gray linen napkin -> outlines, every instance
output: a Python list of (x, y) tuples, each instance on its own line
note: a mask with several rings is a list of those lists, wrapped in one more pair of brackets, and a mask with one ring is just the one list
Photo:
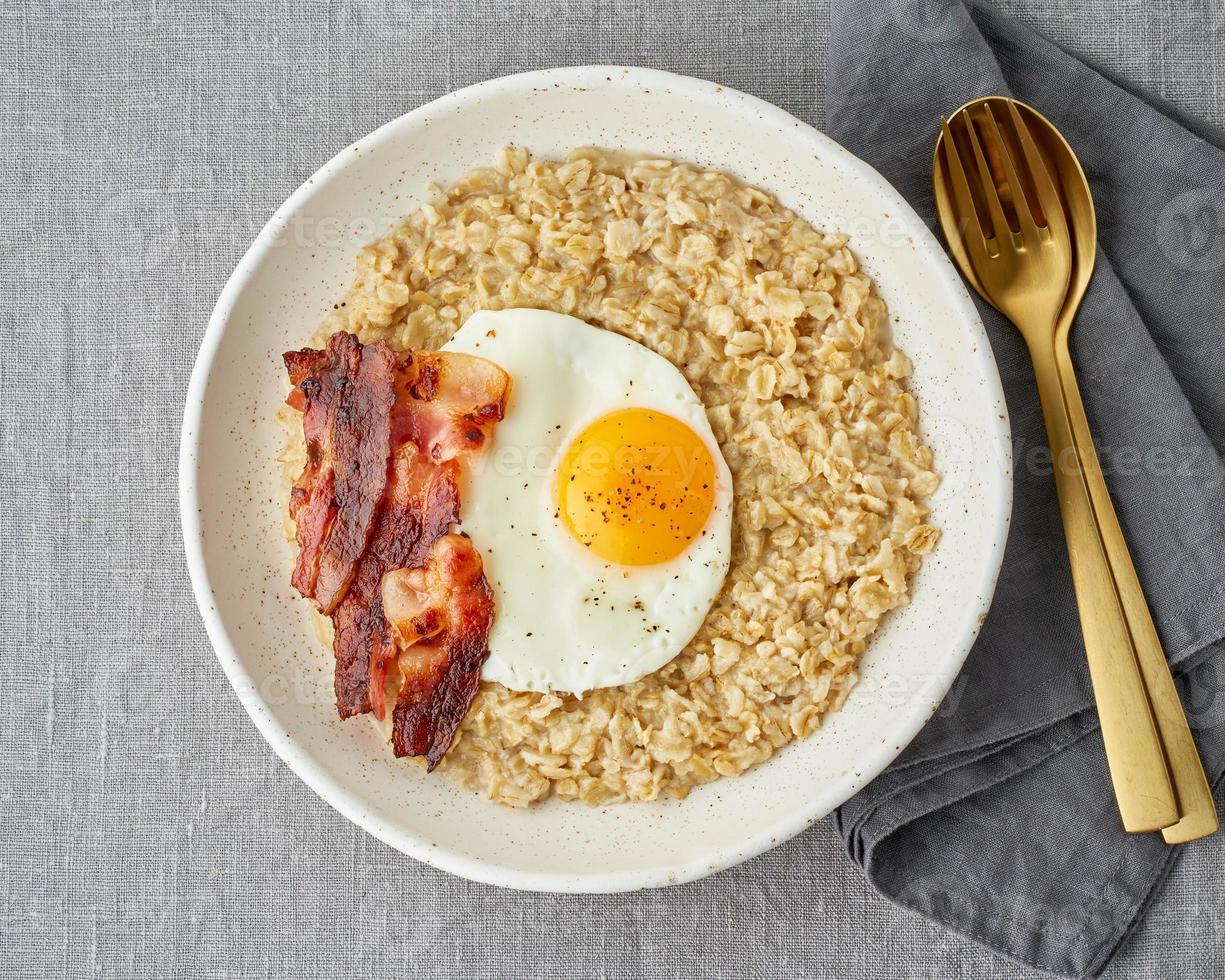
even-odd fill
[[(1225, 135), (1128, 86), (983, 4), (956, 0), (833, 0), (826, 131), (889, 178), (934, 229), (929, 166), (939, 117), (978, 95), (1007, 92), (1034, 105), (1058, 125), (1078, 154), (1093, 186), (1102, 237), (1094, 280), (1072, 333), (1073, 354), (1103, 467), (1212, 782), (1219, 783), (1225, 764), (1225, 261)], [(1127, 836), (1117, 818), (1091, 698), (1044, 431), (1029, 362), (1018, 332), (980, 302), (1010, 407), (1016, 467), (1014, 516), (1003, 569), (991, 612), (958, 682), (937, 715), (897, 762), (837, 814), (850, 853), (877, 889), (892, 900), (1016, 960), (1065, 976), (1097, 976), (1134, 926), (1177, 853), (1156, 835)]]

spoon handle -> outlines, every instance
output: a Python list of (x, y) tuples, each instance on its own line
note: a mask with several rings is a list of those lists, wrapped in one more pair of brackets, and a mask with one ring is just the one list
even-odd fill
[(1157, 830), (1177, 822), (1178, 812), (1166, 760), (1104, 546), (1100, 537), (1065, 401), (1056, 359), (1053, 332), (1030, 331), (1027, 336), (1048, 437), (1085, 649), (1110, 774), (1125, 831), (1136, 833)]
[(1190, 841), (1215, 833), (1219, 824), (1213, 797), (1159, 637), (1120, 526), (1100, 466), (1066, 342), (1066, 333), (1062, 333), (1055, 352), (1063, 396), (1100, 536), (1104, 546), (1173, 781), (1181, 819), (1162, 830), (1164, 840), (1170, 844)]

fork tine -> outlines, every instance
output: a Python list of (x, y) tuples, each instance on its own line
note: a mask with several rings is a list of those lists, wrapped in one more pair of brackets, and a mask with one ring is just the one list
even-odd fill
[(981, 193), (987, 204), (994, 230), (995, 237), (1001, 241), (1010, 237), (1011, 230), (1004, 213), (1001, 201), (986, 158), (968, 111), (965, 111), (963, 124), (973, 151), (976, 164), (976, 174)]
[(995, 117), (991, 104), (987, 103), (984, 107), (989, 137), (995, 143), (1013, 199), (1013, 204), (1022, 238), (1026, 242), (1036, 242), (1038, 238), (1038, 228), (1027, 199), (1025, 189), (1018, 175), (1018, 168), (1011, 149), (1004, 137)]
[(942, 141), (949, 181), (953, 192), (957, 212), (961, 217), (959, 232), (963, 240), (974, 256), (982, 256), (986, 250), (986, 237), (982, 227), (959, 152), (946, 119), (942, 115), (941, 119)]
[(1030, 129), (1021, 116), (1014, 100), (1007, 100), (1010, 119), (1027, 162), (1031, 187), (1035, 192), (1046, 226), (1056, 238), (1065, 238), (1069, 235), (1063, 206), (1049, 169), (1033, 137)]

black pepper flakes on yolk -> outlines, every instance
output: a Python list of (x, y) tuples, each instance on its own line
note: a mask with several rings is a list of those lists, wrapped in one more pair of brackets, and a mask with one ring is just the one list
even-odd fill
[(703, 531), (714, 505), (715, 464), (707, 446), (687, 424), (662, 412), (632, 407), (606, 415), (588, 426), (568, 447), (558, 472), (557, 489), (560, 515), (575, 538), (603, 559), (623, 565), (653, 565), (679, 556)]

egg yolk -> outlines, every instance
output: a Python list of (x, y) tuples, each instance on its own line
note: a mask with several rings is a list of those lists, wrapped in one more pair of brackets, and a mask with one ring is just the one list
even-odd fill
[(565, 451), (558, 472), (558, 511), (570, 533), (599, 557), (618, 564), (638, 566), (660, 563), (679, 556), (704, 530), (714, 505), (715, 467), (709, 448), (693, 430), (676, 418), (654, 410), (629, 408), (601, 417), (580, 433)]

